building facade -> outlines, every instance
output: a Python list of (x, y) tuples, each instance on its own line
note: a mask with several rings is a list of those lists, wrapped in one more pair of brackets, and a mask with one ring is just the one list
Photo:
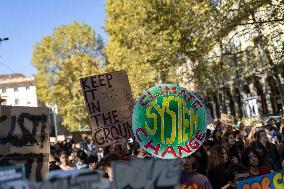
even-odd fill
[(1, 98), (5, 100), (2, 104), (2, 105), (21, 106), (38, 107), (38, 101), (36, 93), (36, 87), (33, 85), (34, 79), (33, 77), (27, 77), (24, 75), (20, 73), (16, 73), (14, 74), (10, 74), (0, 75), (0, 92)]
[(273, 114), (282, 114), (282, 103), (279, 90), (275, 80), (272, 76), (267, 74), (261, 75), (253, 75), (244, 82), (239, 85), (233, 84), (222, 87), (221, 90), (217, 91), (213, 94), (207, 97), (208, 100), (207, 105), (210, 110), (212, 118), (220, 118), (222, 112), (224, 113), (232, 115), (238, 118), (243, 117), (254, 117), (254, 116), (262, 118), (268, 115)]

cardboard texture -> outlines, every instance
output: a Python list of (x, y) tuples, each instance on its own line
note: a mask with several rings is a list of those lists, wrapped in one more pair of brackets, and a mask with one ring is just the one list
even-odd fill
[(2, 106), (0, 116), (0, 149), (1, 153), (0, 158), (0, 166), (4, 166), (16, 164), (21, 164), (21, 163), (25, 165), (26, 173), (27, 178), (38, 181), (42, 180), (43, 176), (48, 170), (49, 153), (50, 149), (49, 136), (49, 115), (48, 108), (6, 106)]
[(128, 162), (122, 161), (114, 161), (113, 166), (114, 188), (119, 189), (126, 189), (124, 188), (133, 189), (141, 188), (146, 189), (151, 189), (155, 188), (160, 189), (180, 189), (180, 180), (181, 164), (180, 159), (169, 160), (153, 159), (141, 159), (137, 158)]
[(26, 178), (25, 173), (25, 168), (23, 164), (20, 164), (11, 166), (0, 167), (0, 187), (2, 183), (9, 182), (11, 181), (24, 179)]
[(255, 188), (264, 189), (283, 189), (284, 187), (284, 182), (283, 184), (284, 178), (284, 168), (283, 170), (276, 172), (272, 172), (272, 173), (259, 176), (255, 177), (240, 181), (237, 184), (237, 189), (257, 189)]
[(51, 172), (47, 175), (45, 180), (41, 183), (38, 189), (110, 189), (110, 183), (108, 179), (102, 177), (102, 173), (99, 172), (86, 169), (81, 170), (61, 171), (55, 171)]
[(113, 144), (121, 143), (125, 141), (133, 136), (131, 129), (131, 117), (133, 109), (134, 103), (128, 78), (126, 71), (119, 71), (104, 74), (87, 77), (80, 80), (82, 89), (84, 96), (85, 102), (89, 115), (90, 124), (93, 135), (96, 142), (99, 147), (107, 146)]

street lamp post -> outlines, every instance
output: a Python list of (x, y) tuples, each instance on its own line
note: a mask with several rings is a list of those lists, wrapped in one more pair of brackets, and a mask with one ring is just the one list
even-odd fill
[(0, 97), (0, 116), (1, 118), (2, 110), (2, 103), (6, 101), (6, 100), (1, 98), (1, 94)]
[(57, 115), (56, 114), (58, 113), (58, 109), (57, 104), (53, 104), (52, 109), (53, 118), (55, 130), (55, 136), (57, 141), (58, 134), (58, 130), (57, 119)]
[[(1, 111), (2, 103), (7, 100), (1, 98), (1, 94), (0, 96), (0, 117), (1, 115)], [(0, 38), (0, 46), (1, 44), (2, 41), (6, 41), (10, 39), (7, 37), (3, 38)]]

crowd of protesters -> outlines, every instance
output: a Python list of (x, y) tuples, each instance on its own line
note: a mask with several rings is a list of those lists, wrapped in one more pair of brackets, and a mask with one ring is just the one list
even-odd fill
[[(227, 125), (217, 121), (208, 126), (206, 138), (202, 146), (193, 154), (182, 160), (183, 164), (183, 169), (181, 177), (181, 189), (194, 188), (217, 189), (236, 188), (237, 181), (281, 170), (284, 165), (284, 124), (278, 123), (274, 118), (266, 125), (263, 124), (258, 126), (247, 127), (240, 121), (235, 125)], [(122, 145), (115, 145), (104, 148), (97, 148), (93, 140), (88, 140), (88, 138), (84, 138), (83, 142), (75, 144), (71, 139), (56, 143), (51, 146), (50, 170), (60, 169), (65, 170), (81, 169), (85, 168), (102, 170), (110, 181), (113, 179), (112, 174), (111, 163), (116, 160), (130, 160), (136, 158), (152, 158), (134, 141), (129, 141)]]

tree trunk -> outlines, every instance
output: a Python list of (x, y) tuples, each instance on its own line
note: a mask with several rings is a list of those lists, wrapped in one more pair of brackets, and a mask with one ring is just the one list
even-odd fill
[(221, 105), (220, 98), (218, 92), (219, 91), (215, 92), (216, 102), (215, 106), (216, 112), (216, 118), (220, 119), (221, 115), (221, 109), (220, 111), (221, 106), (220, 103)]

